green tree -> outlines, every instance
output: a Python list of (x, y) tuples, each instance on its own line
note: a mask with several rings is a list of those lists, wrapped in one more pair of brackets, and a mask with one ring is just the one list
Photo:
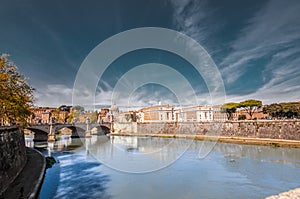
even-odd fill
[(90, 117), (89, 115), (91, 123), (96, 123), (98, 118), (98, 114), (99, 115), (97, 111), (90, 113)]
[(227, 103), (221, 106), (221, 111), (222, 113), (226, 113), (227, 117), (228, 120), (232, 120), (233, 119), (232, 115), (233, 115), (234, 112), (235, 114), (237, 107), (238, 109), (239, 104), (238, 103), (230, 102), (231, 103)]
[(84, 107), (77, 105), (73, 107), (73, 111), (78, 111), (79, 113), (84, 112)]
[(296, 118), (300, 116), (300, 104), (297, 102), (285, 102), (277, 104), (278, 103), (276, 103), (264, 106), (263, 110), (264, 112), (269, 114), (273, 117), (278, 118)]
[(241, 114), (241, 115), (238, 116), (238, 120), (245, 120), (246, 119), (246, 115)]
[(239, 103), (239, 107), (244, 109), (244, 111), (245, 109), (248, 115), (249, 113), (249, 115), (252, 120), (252, 117), (255, 111), (262, 106), (262, 101), (250, 99), (251, 100), (247, 100)]
[(282, 117), (283, 117), (284, 113), (283, 115), (283, 109), (281, 105), (276, 103), (272, 103), (274, 104), (266, 105), (263, 107), (263, 111), (265, 114), (269, 114), (271, 116), (275, 118)]
[(26, 125), (26, 119), (30, 116), (31, 112), (30, 113), (30, 108), (33, 104), (33, 93), (34, 89), (27, 84), (25, 77), (18, 72), (17, 66), (13, 65), (15, 64), (9, 60), (7, 54), (2, 54), (0, 57), (0, 105), (1, 103), (0, 110), (0, 115), (1, 125), (18, 123), (20, 125)]
[(285, 103), (280, 103), (281, 107), (282, 105), (282, 110), (284, 117), (289, 118), (294, 118), (299, 116), (300, 114), (300, 104), (297, 102), (283, 102)]

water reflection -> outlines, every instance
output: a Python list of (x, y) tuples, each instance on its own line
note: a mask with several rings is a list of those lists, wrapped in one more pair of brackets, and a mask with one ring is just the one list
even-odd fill
[[(45, 146), (44, 154), (50, 153), (60, 162), (50, 169), (48, 169), (41, 193), (41, 198), (168, 198), (263, 198), (299, 186), (300, 175), (299, 168), (300, 162), (299, 149), (283, 148), (276, 148), (261, 146), (239, 145), (234, 144), (218, 143), (210, 154), (205, 159), (199, 159), (197, 155), (203, 142), (199, 141), (193, 142), (188, 151), (179, 159), (168, 167), (155, 172), (141, 174), (137, 175), (118, 171), (105, 166), (97, 160), (101, 156), (102, 160), (109, 160), (123, 167), (123, 161), (132, 161), (132, 169), (143, 164), (155, 164), (170, 160), (169, 155), (173, 158), (185, 148), (186, 140), (182, 139), (177, 139), (176, 145), (170, 145), (174, 139), (157, 138), (93, 136), (82, 140), (76, 139), (62, 138), (56, 142)], [(138, 165), (134, 156), (143, 156), (148, 155)], [(160, 153), (154, 153), (169, 145)], [(35, 143), (34, 147), (40, 145)]]
[(27, 134), (29, 135), (25, 135), (25, 146), (27, 147), (34, 148), (34, 140), (33, 142), (34, 138), (34, 134)]
[(42, 151), (47, 150), (47, 155), (51, 157), (53, 152), (66, 151), (74, 150), (74, 149), (82, 147), (83, 145), (82, 141), (79, 139), (73, 139), (72, 140), (71, 135), (61, 135), (58, 139), (58, 140), (54, 142), (38, 141), (34, 141), (34, 136), (29, 135), (25, 135), (25, 143), (26, 147), (36, 148), (37, 149), (41, 149)]
[[(96, 136), (85, 140), (86, 146), (88, 153), (92, 155), (101, 162), (112, 168), (122, 171), (133, 173), (138, 173), (149, 172), (169, 166), (173, 162), (177, 159), (184, 153), (191, 142), (191, 140), (181, 139), (152, 138), (132, 137), (118, 136), (114, 136), (109, 139), (108, 137), (104, 136)], [(119, 163), (122, 161), (122, 164)]]
[(59, 183), (60, 185), (58, 188), (54, 198), (110, 198), (109, 194), (106, 193), (106, 185), (109, 180), (109, 176), (105, 175), (99, 171), (101, 164), (92, 160), (88, 159), (81, 153), (77, 154), (69, 154), (57, 157), (60, 162), (60, 179)]
[(259, 161), (268, 162), (276, 162), (284, 164), (291, 164), (296, 167), (300, 169), (299, 149), (285, 148), (280, 148), (261, 146), (240, 145), (234, 144), (217, 144), (214, 150), (222, 153), (223, 154), (225, 158), (232, 158), (236, 159), (243, 158), (247, 158), (254, 159)]
[(55, 142), (35, 142), (35, 144), (31, 138), (26, 137), (26, 146), (30, 147), (34, 147), (40, 150), (46, 156), (51, 156), (55, 158), (57, 162), (52, 168), (46, 170), (46, 173), (43, 185), (41, 189), (40, 196), (41, 199), (52, 198), (109, 198), (112, 197), (106, 191), (106, 184), (110, 180), (109, 176), (104, 174), (101, 171), (102, 164), (97, 161), (85, 153), (86, 152), (81, 139), (73, 139), (69, 136), (62, 136)]

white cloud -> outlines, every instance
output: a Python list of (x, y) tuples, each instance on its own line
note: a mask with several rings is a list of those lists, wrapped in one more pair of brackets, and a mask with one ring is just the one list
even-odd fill
[(246, 95), (241, 96), (239, 95), (231, 95), (227, 96), (227, 101), (230, 102), (230, 101), (237, 102), (243, 101), (246, 99), (255, 99), (262, 100), (263, 104), (268, 104), (282, 102), (292, 102), (299, 101), (300, 91), (300, 85), (298, 85), (299, 80), (298, 78), (294, 78), (275, 85), (270, 84), (265, 86), (257, 91), (257, 92)]
[[(222, 68), (222, 74), (226, 82), (229, 86), (236, 82), (243, 74), (247, 73), (250, 62), (269, 56), (271, 57), (269, 63), (262, 67), (261, 70), (265, 77), (265, 82), (257, 91), (243, 96), (236, 94), (227, 96), (227, 101), (241, 101), (252, 98), (261, 100), (265, 103), (269, 103), (283, 101), (298, 101), (300, 94), (300, 74), (299, 70), (300, 60), (299, 56), (295, 56), (300, 53), (300, 18), (298, 12), (300, 9), (300, 5), (299, 1), (292, 1), (286, 2), (279, 0), (272, 0), (267, 3), (248, 21), (246, 25), (240, 32), (238, 36), (231, 44), (232, 51), (228, 56), (224, 58), (220, 65)], [(211, 23), (214, 18), (215, 10), (209, 7), (207, 1), (185, 0), (170, 0), (174, 10), (174, 23), (179, 30), (201, 43), (205, 43), (212, 33), (217, 30), (217, 23)], [(62, 85), (48, 85), (45, 87), (37, 90), (37, 105), (58, 106), (62, 104), (72, 104), (72, 88)], [(139, 106), (146, 106), (158, 104), (160, 100), (162, 104), (176, 104), (176, 100), (173, 99), (170, 94), (158, 90), (154, 93), (150, 93), (143, 90), (139, 90), (131, 95), (130, 103)], [(95, 104), (102, 105), (109, 105), (115, 102), (112, 100), (113, 88), (104, 82), (105, 89), (101, 88), (95, 98)], [(198, 96), (198, 104), (210, 104), (211, 101), (209, 93), (203, 93)], [(128, 99), (118, 99), (119, 104), (126, 106), (128, 103)], [(95, 94), (82, 92), (85, 98), (94, 97)], [(187, 99), (195, 94), (184, 91)], [(213, 100), (218, 103), (218, 98)], [(188, 99), (185, 103), (189, 103)]]
[(36, 100), (35, 105), (40, 106), (44, 106), (57, 107), (63, 104), (72, 104), (72, 88), (67, 87), (66, 85), (58, 84), (49, 84), (51, 85), (47, 85), (44, 87), (37, 87), (35, 94)]
[[(222, 73), (227, 83), (232, 83), (236, 80), (243, 74), (247, 72), (247, 65), (249, 62), (280, 51), (283, 55), (289, 47), (293, 49), (290, 53), (297, 51), (299, 50), (292, 47), (295, 42), (300, 39), (300, 19), (298, 13), (300, 9), (300, 5), (298, 1), (293, 1), (285, 2), (278, 0), (273, 1), (270, 1), (249, 20), (247, 26), (241, 30), (239, 37), (233, 42), (231, 46), (233, 50), (223, 61), (220, 65), (223, 67)], [(273, 61), (272, 68), (281, 67), (286, 67), (284, 66), (278, 66), (276, 62)], [(232, 75), (233, 74), (239, 74), (237, 75)]]
[(247, 64), (251, 61), (259, 59), (271, 55), (271, 59), (267, 65), (260, 67), (263, 74), (263, 79), (266, 83), (253, 93), (243, 96), (235, 95), (231, 96), (227, 96), (229, 101), (240, 101), (251, 98), (260, 99), (266, 104), (268, 103), (284, 101), (298, 101), (300, 94), (300, 87), (298, 86), (300, 79), (300, 69), (299, 71), (300, 60), (299, 56), (300, 48), (299, 44), (300, 38), (300, 18), (298, 13), (300, 9), (300, 5), (299, 1), (292, 1), (286, 2), (278, 0), (270, 1), (250, 19), (247, 26), (241, 31), (239, 36), (232, 44), (233, 52), (226, 57), (221, 64), (223, 67), (222, 73), (226, 83), (234, 83), (239, 77), (247, 72), (248, 68)]
[(215, 11), (208, 6), (208, 1), (204, 0), (200, 1), (194, 0), (170, 0), (170, 2), (173, 7), (174, 11), (173, 18), (173, 22), (176, 26), (178, 30), (197, 40), (197, 41), (201, 43), (205, 42), (208, 36), (217, 29), (218, 26), (213, 23), (212, 22), (213, 15)]

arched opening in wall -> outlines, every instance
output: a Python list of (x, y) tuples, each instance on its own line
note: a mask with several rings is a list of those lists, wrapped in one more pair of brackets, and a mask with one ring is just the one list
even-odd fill
[(63, 126), (65, 127), (61, 127), (56, 129), (56, 133), (60, 133), (64, 135), (70, 135), (72, 139), (73, 138), (85, 137), (85, 132), (86, 130), (82, 128), (75, 126)]
[(108, 126), (100, 125), (102, 126), (98, 126), (91, 129), (91, 134), (94, 135), (106, 135), (110, 133), (110, 128), (106, 127)]
[(32, 132), (34, 136), (33, 141), (47, 141), (48, 139), (48, 132), (38, 129), (32, 128), (28, 128), (26, 129)]

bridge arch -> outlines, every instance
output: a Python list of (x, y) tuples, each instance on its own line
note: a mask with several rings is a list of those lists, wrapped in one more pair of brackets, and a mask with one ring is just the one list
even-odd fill
[(37, 128), (28, 127), (25, 129), (27, 129), (34, 133), (34, 139), (32, 140), (37, 141), (47, 141), (48, 137), (48, 132), (44, 130)]
[[(53, 127), (52, 132), (56, 134), (58, 133), (56, 132), (60, 130), (63, 128), (67, 128), (73, 131), (71, 136), (72, 138), (79, 137), (85, 137), (85, 134), (87, 129), (87, 125), (85, 124), (75, 124), (77, 125), (71, 124), (53, 124), (52, 129)], [(34, 139), (36, 141), (44, 141), (48, 140), (48, 136), (50, 132), (50, 125), (48, 124), (43, 124), (45, 125), (40, 125), (30, 126), (25, 129), (27, 129), (31, 131), (35, 134)], [(96, 128), (95, 134), (100, 135), (106, 135), (110, 133), (110, 124), (102, 124), (94, 123), (89, 125), (89, 129), (91, 130), (94, 128)]]
[(72, 132), (71, 137), (74, 138), (83, 137), (85, 136), (85, 132), (86, 130), (80, 127), (72, 125), (59, 125), (61, 126), (56, 126), (55, 128), (55, 132), (56, 132), (64, 128), (68, 128), (68, 129), (72, 130)]
[(93, 129), (97, 129), (97, 134), (104, 135), (106, 135), (110, 133), (110, 128), (105, 125), (99, 125), (101, 126), (96, 126), (92, 128), (91, 127), (92, 133), (93, 135)]

